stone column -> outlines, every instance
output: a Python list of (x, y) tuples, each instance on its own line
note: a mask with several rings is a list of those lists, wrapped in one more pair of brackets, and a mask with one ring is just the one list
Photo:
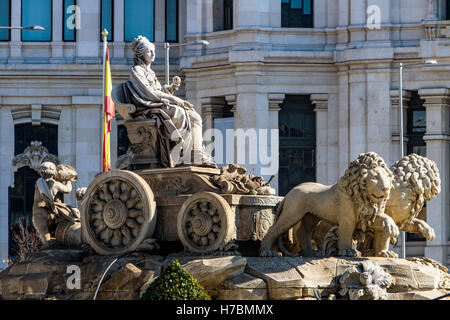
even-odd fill
[(350, 161), (349, 150), (350, 152), (349, 139), (349, 105), (350, 101), (349, 96), (349, 80), (348, 67), (344, 66), (339, 67), (339, 71), (338, 100), (338, 108), (339, 112), (338, 119), (338, 142), (339, 150), (338, 173), (339, 176), (342, 176), (347, 168)]
[[(282, 104), (285, 98), (285, 94), (279, 93), (269, 93), (269, 123), (268, 128), (271, 129), (279, 130), (279, 112), (281, 109), (280, 105)], [(278, 152), (274, 155), (271, 155), (274, 161), (277, 161), (277, 169), (279, 169), (279, 134), (278, 139), (274, 140), (270, 139), (269, 144), (268, 150), (272, 150), (272, 148)], [(276, 173), (274, 178), (271, 183), (271, 186), (276, 190), (276, 194), (278, 194), (279, 178), (278, 172)]]
[(223, 112), (224, 104), (224, 99), (215, 97), (206, 97), (201, 99), (201, 108), (203, 123), (203, 132), (209, 129), (214, 129), (214, 118), (222, 117)]
[(311, 94), (311, 103), (315, 106), (314, 112), (316, 113), (316, 182), (324, 184), (328, 183), (328, 138), (328, 120), (327, 116), (328, 108), (328, 94)]
[(235, 152), (236, 163), (247, 168), (248, 172), (257, 176), (261, 175), (261, 170), (259, 141), (259, 129), (267, 130), (269, 112), (268, 109), (268, 95), (263, 93), (247, 92), (239, 92), (236, 97), (236, 110), (234, 113), (235, 143)]
[[(67, 164), (73, 166), (79, 173), (79, 170), (76, 166), (76, 154), (75, 145), (76, 147), (75, 136), (74, 123), (73, 119), (75, 118), (75, 108), (72, 108), (72, 106), (64, 106), (61, 111), (61, 112), (58, 124), (58, 158), (61, 163)], [(81, 187), (77, 181), (70, 194), (64, 194), (64, 200), (67, 204), (76, 206), (76, 202), (75, 193), (76, 187)]]
[(75, 167), (78, 173), (78, 179), (76, 183), (76, 187), (87, 187), (97, 174), (101, 172), (102, 154), (103, 121), (102, 106), (102, 96), (72, 96), (72, 102), (74, 109), (74, 128), (75, 133), (74, 137), (75, 149)]
[(111, 60), (113, 63), (122, 64), (126, 64), (125, 50), (124, 33), (124, 0), (114, 0), (114, 11), (113, 15), (114, 19), (114, 41), (113, 46), (114, 50), (113, 56)]
[[(389, 166), (393, 165), (397, 161), (401, 159), (400, 140), (400, 130), (399, 99), (399, 90), (390, 90), (391, 108), (391, 126), (392, 136), (391, 153), (391, 157), (389, 160)], [(411, 92), (403, 90), (403, 118), (404, 148), (406, 154), (408, 138), (407, 137), (407, 116), (408, 104), (411, 98)]]
[(189, 34), (197, 34), (202, 32), (202, 23), (203, 19), (202, 14), (202, 2), (204, 1), (198, 0), (186, 0), (187, 6), (186, 5), (187, 24), (186, 33)]
[(0, 99), (0, 173), (1, 171), (0, 178), (0, 268), (3, 264), (2, 261), (8, 258), (8, 249), (9, 221), (8, 217), (9, 213), (8, 194), (8, 189), (14, 182), (14, 172), (12, 162), (14, 155), (14, 125), (12, 115), (9, 108), (1, 105), (1, 96)]
[[(22, 53), (21, 30), (17, 29), (11, 30), (10, 53), (10, 58), (8, 59), (8, 63), (13, 64), (19, 64), (24, 62), (22, 55)], [(21, 1), (11, 1), (11, 26), (21, 26)]]
[(390, 87), (390, 64), (381, 64), (371, 65), (369, 70), (367, 72), (367, 120), (367, 151), (374, 151), (387, 161), (391, 158), (391, 125), (390, 120), (391, 116), (390, 97), (389, 91)]
[(78, 0), (76, 4), (80, 6), (81, 14), (81, 26), (77, 33), (77, 46), (75, 63), (101, 63), (102, 59), (102, 53), (100, 50), (100, 36), (101, 38), (100, 29), (100, 8), (99, 1), (85, 0)]
[(64, 51), (63, 44), (64, 46), (63, 37), (63, 23), (67, 23), (60, 17), (64, 14), (63, 5), (63, 1), (52, 1), (52, 42), (51, 44), (52, 52), (50, 60), (50, 63), (64, 63)]
[[(349, 154), (351, 160), (355, 159), (362, 153), (367, 152), (367, 95), (367, 75), (365, 70), (350, 70), (349, 79), (349, 130), (350, 128), (349, 137)], [(362, 65), (356, 65), (354, 69), (360, 69)]]
[(426, 141), (427, 157), (435, 161), (439, 169), (441, 181), (441, 193), (433, 200), (427, 203), (427, 223), (435, 230), (436, 236), (435, 240), (432, 242), (427, 241), (427, 245), (425, 249), (425, 256), (440, 262), (445, 265), (447, 264), (448, 254), (448, 243), (450, 232), (450, 219), (449, 215), (450, 201), (450, 118), (450, 90), (446, 88), (439, 88), (435, 89), (423, 89), (419, 90), (420, 97), (425, 100), (427, 129), (424, 139)]

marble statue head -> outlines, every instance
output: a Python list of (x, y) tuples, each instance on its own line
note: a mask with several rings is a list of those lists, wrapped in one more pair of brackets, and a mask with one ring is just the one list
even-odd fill
[(154, 44), (149, 41), (145, 36), (139, 36), (135, 37), (132, 43), (132, 49), (134, 53), (134, 63), (135, 65), (146, 64), (146, 65), (150, 64), (154, 61), (155, 55), (155, 48)]
[(40, 166), (38, 172), (43, 178), (45, 178), (54, 177), (57, 173), (56, 165), (54, 163), (50, 162), (43, 162)]

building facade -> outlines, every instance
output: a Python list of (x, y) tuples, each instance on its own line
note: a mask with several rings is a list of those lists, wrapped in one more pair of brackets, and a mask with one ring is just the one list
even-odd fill
[[(432, 242), (410, 236), (406, 254), (430, 257), (445, 264), (449, 263), (450, 209), (450, 0), (116, 0), (0, 0), (0, 26), (43, 25), (47, 31), (0, 30), (0, 257), (7, 257), (10, 244), (10, 227), (22, 216), (29, 216), (36, 173), (33, 167), (47, 157), (57, 157), (58, 161), (75, 166), (80, 176), (75, 187), (85, 187), (101, 169), (102, 117), (102, 55), (101, 30), (108, 28), (113, 84), (126, 81), (132, 60), (131, 40), (138, 34), (143, 34), (156, 43), (157, 55), (153, 68), (164, 82), (164, 42), (187, 43), (202, 39), (210, 42), (208, 46), (189, 45), (173, 48), (170, 52), (171, 76), (180, 74), (185, 82), (181, 92), (202, 114), (205, 132), (212, 129), (225, 134), (228, 129), (240, 130), (247, 140), (241, 141), (223, 134), (225, 155), (218, 163), (234, 161), (243, 164), (249, 172), (269, 178), (274, 167), (279, 169), (271, 183), (281, 195), (300, 182), (309, 181), (332, 184), (342, 176), (350, 161), (363, 152), (376, 151), (391, 165), (400, 158), (399, 85), (399, 62), (406, 64), (403, 79), (403, 102), (405, 150), (427, 156), (438, 164), (442, 182), (442, 193), (427, 205), (422, 217), (436, 230), (436, 239)], [(126, 148), (126, 139), (120, 118), (113, 121), (112, 142), (112, 163)], [(424, 60), (437, 59), (437, 65), (423, 65)], [(66, 202), (75, 204), (74, 194), (65, 197)]]

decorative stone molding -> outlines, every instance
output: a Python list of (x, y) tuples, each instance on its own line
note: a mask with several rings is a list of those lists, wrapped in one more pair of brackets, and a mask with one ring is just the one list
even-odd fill
[(269, 99), (269, 112), (277, 112), (281, 110), (280, 106), (283, 102), (285, 98), (285, 94), (279, 93), (269, 93), (268, 97)]
[(38, 104), (35, 104), (31, 105), (31, 117), (32, 125), (37, 125), (38, 127), (41, 123), (42, 109), (42, 105)]
[[(399, 137), (400, 133), (399, 112), (400, 103), (399, 90), (391, 90), (390, 95), (392, 110), (392, 133), (393, 137)], [(412, 95), (410, 91), (403, 90), (403, 109), (404, 129), (404, 133), (406, 133), (406, 124), (408, 104), (411, 99)]]
[(438, 0), (428, 0), (428, 11), (427, 18), (425, 19), (434, 21), (438, 20)]
[(32, 141), (30, 146), (27, 147), (22, 154), (20, 154), (14, 157), (12, 164), (16, 169), (20, 169), (22, 167), (28, 166), (37, 171), (42, 163), (47, 161), (52, 162), (59, 165), (58, 157), (49, 153), (46, 147), (42, 146), (42, 142), (38, 141)]
[(228, 104), (232, 106), (231, 112), (233, 112), (233, 114), (236, 110), (236, 96), (234, 93), (233, 95), (229, 95), (225, 96), (225, 99)]
[(450, 135), (450, 129), (448, 124), (450, 120), (450, 90), (446, 88), (436, 88), (434, 89), (420, 89), (419, 92), (420, 97), (425, 100), (424, 106), (426, 107), (427, 113), (427, 130), (426, 134), (425, 139), (431, 135)]
[(326, 111), (328, 110), (328, 98), (329, 100), (328, 94), (312, 94), (310, 97), (312, 104), (315, 105), (315, 109), (314, 110), (315, 112)]
[(203, 129), (205, 130), (209, 129), (214, 128), (214, 119), (222, 117), (224, 112), (225, 100), (223, 97), (206, 97), (201, 99), (201, 106), (202, 114), (204, 121)]

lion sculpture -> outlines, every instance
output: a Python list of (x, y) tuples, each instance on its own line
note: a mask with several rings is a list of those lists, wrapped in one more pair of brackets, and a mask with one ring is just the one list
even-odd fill
[(277, 214), (276, 222), (269, 230), (262, 242), (260, 250), (260, 256), (274, 256), (280, 253), (273, 251), (273, 246), (276, 240), (295, 225), (303, 221), (306, 216), (305, 223), (300, 224), (303, 230), (301, 239), (303, 255), (308, 256), (312, 255), (314, 251), (311, 240), (311, 236), (317, 223), (321, 220), (333, 225), (338, 225), (339, 231), (339, 237), (337, 244), (339, 256), (357, 256), (358, 252), (353, 246), (352, 236), (357, 226), (363, 230), (370, 226), (390, 237), (397, 237), (399, 233), (398, 229), (393, 220), (384, 213), (385, 208), (394, 180), (393, 175), (379, 155), (373, 152), (360, 154), (358, 158), (351, 162), (343, 177), (335, 185), (327, 186), (316, 183), (302, 183), (291, 190), (286, 196), (277, 209)]
[[(429, 241), (433, 241), (435, 237), (435, 232), (426, 222), (417, 218), (423, 207), (425, 201), (430, 201), (436, 197), (441, 191), (441, 184), (439, 171), (435, 162), (425, 157), (420, 156), (416, 154), (410, 154), (393, 165), (391, 169), (394, 174), (394, 185), (387, 203), (385, 211), (394, 221), (400, 230), (411, 233), (416, 233), (421, 235)], [(367, 253), (364, 255), (370, 255), (390, 257), (397, 257), (396, 253), (389, 250), (389, 243), (395, 244), (397, 239), (381, 234), (375, 230), (369, 229), (364, 239), (357, 245)]]
[[(439, 171), (435, 162), (425, 157), (415, 154), (411, 154), (394, 164), (391, 169), (394, 175), (394, 183), (388, 200), (386, 204), (385, 213), (392, 218), (400, 230), (407, 232), (420, 234), (429, 241), (433, 241), (435, 237), (434, 230), (424, 221), (417, 218), (423, 207), (425, 201), (432, 201), (440, 192), (440, 180)], [(363, 256), (376, 256), (397, 258), (397, 254), (389, 249), (389, 243), (395, 244), (398, 237), (391, 237), (371, 227), (364, 232), (357, 230), (352, 237)], [(337, 251), (337, 240), (339, 236), (338, 225), (330, 225), (321, 221), (312, 235), (317, 247), (322, 250), (325, 255), (335, 255)], [(303, 226), (295, 225), (292, 231), (292, 239), (288, 250), (282, 241), (279, 245), (285, 254), (290, 255), (300, 252), (302, 247), (306, 247), (308, 242)], [(306, 217), (305, 225), (311, 224), (312, 217)]]

